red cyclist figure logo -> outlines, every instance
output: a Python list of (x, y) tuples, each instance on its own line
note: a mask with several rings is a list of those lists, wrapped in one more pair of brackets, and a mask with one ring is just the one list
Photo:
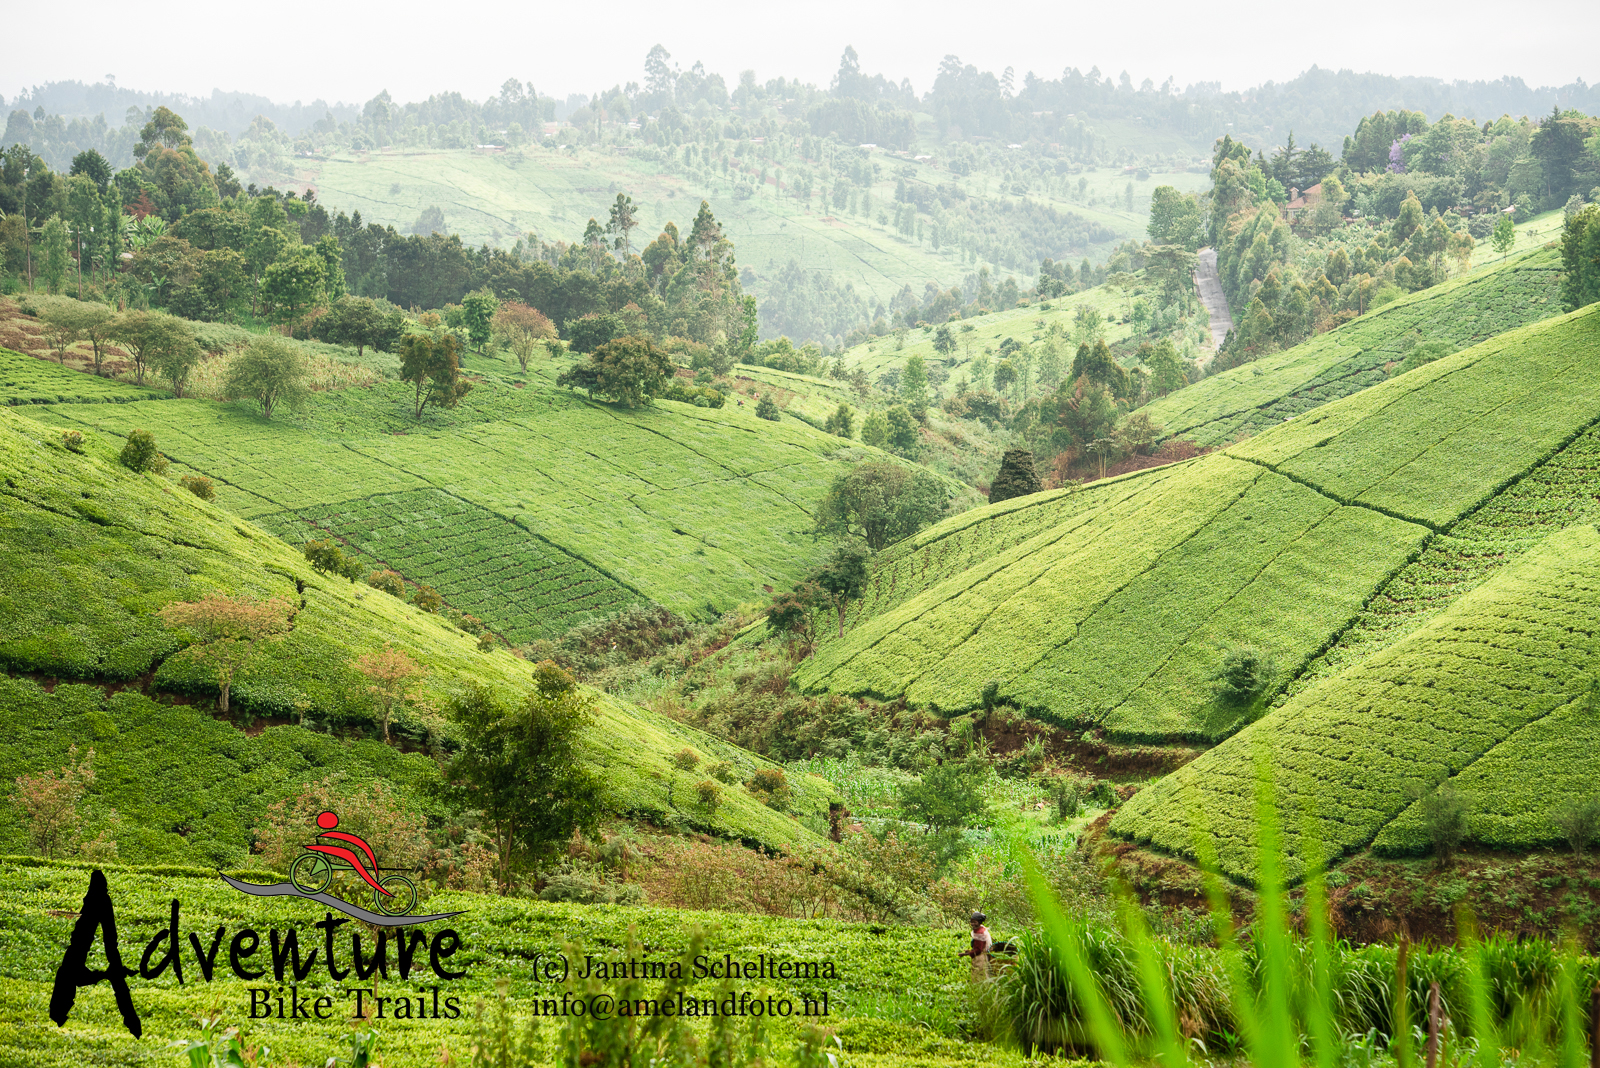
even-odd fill
[(307, 851), (296, 860), (290, 871), (290, 881), (296, 891), (307, 896), (320, 895), (331, 883), (335, 872), (352, 871), (373, 891), (375, 912), (391, 916), (407, 915), (415, 907), (418, 897), (416, 886), (409, 877), (392, 870), (390, 874), (382, 876), (373, 850), (360, 836), (337, 830), (339, 819), (332, 811), (323, 811), (316, 818), (319, 839), (330, 839), (339, 844), (317, 841), (306, 846)]

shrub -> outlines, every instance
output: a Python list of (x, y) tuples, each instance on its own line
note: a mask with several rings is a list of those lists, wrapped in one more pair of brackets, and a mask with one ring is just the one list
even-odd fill
[(1421, 799), (1419, 809), (1424, 828), (1435, 855), (1441, 864), (1447, 863), (1467, 834), (1467, 802), (1458, 792), (1453, 783), (1447, 780), (1434, 791)]
[(1575, 800), (1557, 812), (1553, 819), (1555, 826), (1570, 845), (1575, 855), (1582, 856), (1587, 848), (1600, 836), (1600, 798), (1592, 797)]
[(443, 598), (430, 586), (419, 586), (411, 597), (411, 603), (421, 610), (432, 613), (438, 613), (444, 606)]
[(76, 453), (82, 453), (84, 437), (80, 431), (74, 430), (67, 430), (62, 433), (63, 446), (70, 451)]
[(353, 583), (358, 579), (360, 570), (355, 560), (346, 556), (340, 546), (331, 539), (309, 541), (302, 547), (305, 558), (317, 572), (346, 578)]
[(710, 780), (703, 780), (696, 784), (695, 790), (700, 807), (710, 814), (714, 815), (721, 802), (721, 787), (717, 782)]
[(1039, 492), (1043, 488), (1035, 467), (1033, 452), (1022, 449), (1010, 449), (1005, 452), (998, 472), (991, 486), (988, 502), (994, 503)]
[(497, 647), (499, 643), (495, 635), (485, 630), (483, 633), (479, 635), (477, 646), (480, 652), (491, 652)]
[(780, 417), (780, 411), (770, 394), (763, 394), (755, 407), (755, 415), (759, 418), (771, 421), (778, 421)]
[(773, 768), (758, 770), (746, 784), (748, 791), (769, 807), (779, 811), (785, 810), (792, 794), (783, 769)]
[(26, 825), (31, 848), (46, 860), (79, 852), (90, 859), (108, 859), (116, 855), (117, 847), (111, 836), (118, 819), (113, 810), (103, 822), (99, 834), (86, 841), (84, 837), (84, 816), (79, 807), (95, 777), (93, 766), (95, 750), (91, 747), (79, 761), (77, 746), (68, 749), (67, 765), (58, 772), (48, 771), (17, 777), (13, 802), (20, 812)]
[(736, 781), (736, 775), (732, 764), (726, 760), (710, 765), (707, 769), (713, 778), (725, 784), (730, 784)]
[(1055, 822), (1062, 823), (1076, 817), (1081, 811), (1084, 800), (1084, 790), (1080, 780), (1069, 778), (1064, 778), (1057, 781), (1051, 791), (1051, 800), (1053, 808), (1053, 817)]
[(368, 585), (375, 589), (400, 599), (405, 599), (406, 589), (405, 584), (402, 578), (397, 572), (386, 569), (372, 572), (367, 578)]
[(198, 475), (186, 475), (180, 478), (180, 483), (193, 494), (203, 500), (209, 501), (214, 500), (216, 495), (214, 485), (210, 478)]
[(1242, 646), (1230, 650), (1224, 655), (1221, 666), (1212, 678), (1217, 696), (1225, 701), (1236, 703), (1245, 703), (1264, 693), (1276, 679), (1276, 665), (1268, 655), (1251, 646)]
[(701, 758), (691, 747), (683, 747), (674, 754), (672, 758), (673, 765), (676, 769), (686, 772), (692, 772), (699, 766)]
[(132, 471), (162, 473), (166, 466), (166, 460), (158, 451), (155, 437), (151, 432), (141, 429), (135, 429), (130, 432), (127, 440), (119, 456), (120, 462)]

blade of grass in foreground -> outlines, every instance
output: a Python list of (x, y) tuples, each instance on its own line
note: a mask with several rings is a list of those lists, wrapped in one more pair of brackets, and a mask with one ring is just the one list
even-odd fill
[(1166, 969), (1145, 917), (1131, 891), (1124, 885), (1119, 895), (1119, 920), (1134, 953), (1146, 1018), (1152, 1032), (1156, 1055), (1163, 1068), (1182, 1068), (1188, 1061), (1186, 1046), (1177, 1026), (1174, 1004), (1174, 991), (1168, 989)]
[(1312, 961), (1311, 985), (1306, 995), (1304, 1011), (1316, 1068), (1335, 1068), (1341, 1056), (1333, 1006), (1332, 969), (1332, 942), (1326, 890), (1326, 858), (1315, 822), (1307, 812), (1302, 822), (1301, 840), (1304, 853), (1311, 861), (1307, 873), (1304, 903), (1305, 930), (1309, 941)]
[(1280, 862), (1281, 844), (1269, 762), (1263, 753), (1258, 757), (1256, 811), (1258, 851), (1257, 864), (1257, 907), (1253, 933), (1263, 972), (1262, 988), (1257, 999), (1261, 1022), (1251, 1046), (1253, 1068), (1292, 1068), (1299, 1062), (1299, 1044), (1291, 1013), (1290, 944), (1285, 922), (1285, 899)]
[(1487, 956), (1477, 936), (1475, 921), (1464, 909), (1457, 912), (1457, 927), (1460, 934), (1460, 948), (1466, 964), (1463, 974), (1467, 990), (1468, 1012), (1472, 1034), (1477, 1044), (1475, 1063), (1477, 1068), (1500, 1068), (1500, 1041), (1489, 996), (1489, 978), (1487, 974)]
[(1213, 842), (1207, 831), (1203, 810), (1197, 805), (1191, 807), (1191, 824), (1195, 829), (1195, 853), (1211, 915), (1214, 934), (1227, 985), (1234, 1023), (1240, 1033), (1239, 1037), (1247, 1046), (1255, 1043), (1255, 1008), (1251, 986), (1237, 941), (1230, 898)]
[(1023, 860), (1029, 893), (1046, 935), (1061, 958), (1078, 1001), (1082, 1018), (1090, 1040), (1094, 1042), (1101, 1060), (1120, 1068), (1129, 1068), (1131, 1063), (1121, 1029), (1089, 967), (1079, 951), (1083, 941), (1078, 925), (1061, 909), (1030, 852)]

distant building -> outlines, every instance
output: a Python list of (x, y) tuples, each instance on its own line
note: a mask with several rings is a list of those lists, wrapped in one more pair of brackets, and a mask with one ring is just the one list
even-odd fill
[(1321, 200), (1321, 182), (1302, 192), (1296, 188), (1291, 187), (1289, 201), (1282, 211), (1282, 217), (1291, 222), (1302, 212), (1315, 207)]

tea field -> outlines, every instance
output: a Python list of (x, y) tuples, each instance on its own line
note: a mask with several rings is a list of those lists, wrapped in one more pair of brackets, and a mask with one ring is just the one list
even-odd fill
[(1467, 798), (1472, 837), (1490, 847), (1527, 847), (1560, 839), (1551, 820), (1560, 809), (1591, 794), (1596, 772), (1592, 699), (1594, 640), (1600, 629), (1600, 533), (1587, 523), (1560, 531), (1405, 638), (1297, 695), (1229, 740), (1132, 798), (1112, 820), (1112, 833), (1193, 858), (1199, 836), (1209, 836), (1225, 871), (1244, 880), (1252, 870), (1257, 775), (1270, 775), (1281, 811), (1289, 871), (1297, 877), (1322, 856), (1332, 859), (1372, 843), (1380, 852), (1423, 852), (1429, 846), (1415, 800), (1449, 778)]
[(986, 683), (1030, 715), (1067, 724), (1100, 726), (1119, 739), (1150, 740), (1221, 737), (1242, 726), (1241, 712), (1214, 699), (1212, 678), (1229, 649), (1252, 645), (1276, 662), (1280, 679), (1295, 678), (1345, 632), (1380, 586), (1420, 555), (1432, 537), (1568, 446), (1599, 417), (1600, 314), (1591, 309), (1523, 328), (1400, 376), (1220, 453), (1073, 491), (1045, 493), (973, 511), (931, 529), (884, 555), (843, 639), (828, 639), (794, 676), (806, 691), (897, 696), (948, 711), (974, 708)]
[[(407, 982), (392, 954), (387, 972), (359, 984), (354, 975), (336, 983), (320, 960), (298, 985), (301, 998), (329, 995), (338, 1007), (329, 1020), (249, 1020), (250, 986), (267, 986), (275, 999), (278, 985), (271, 973), (252, 984), (235, 977), (224, 953), (207, 981), (187, 940), (180, 942), (185, 983), (176, 983), (170, 969), (156, 979), (130, 978), (131, 993), (145, 1033), (138, 1041), (128, 1035), (104, 984), (82, 991), (64, 1028), (47, 1018), (51, 986), (87, 886), (89, 866), (7, 858), (0, 862), (0, 1063), (52, 1068), (91, 1063), (164, 1066), (179, 1063), (171, 1042), (198, 1038), (198, 1019), (220, 1017), (226, 1024), (242, 1026), (247, 1043), (270, 1045), (273, 1063), (321, 1064), (332, 1055), (348, 1056), (355, 1028), (377, 1032), (376, 1060), (389, 1068), (414, 1068), (469, 1061), (478, 1006), (497, 1002), (502, 984), (518, 1035), (527, 1027), (536, 999), (560, 997), (561, 985), (546, 979), (540, 966), (575, 948), (607, 961), (626, 959), (631, 938), (642, 961), (676, 960), (700, 934), (707, 959), (830, 962), (836, 979), (734, 979), (732, 989), (755, 998), (829, 997), (826, 1025), (840, 1035), (852, 1064), (870, 1068), (1022, 1064), (1019, 1054), (960, 1037), (975, 1021), (965, 961), (956, 956), (965, 932), (609, 905), (580, 906), (452, 892), (429, 898), (428, 910), (463, 914), (415, 930), (454, 929), (462, 945), (443, 965), (466, 976), (436, 979), (421, 951)], [(173, 899), (180, 901), (180, 935), (195, 931), (206, 941), (220, 927), (229, 939), (241, 929), (297, 931), (301, 946), (323, 948), (322, 907), (298, 899), (248, 897), (201, 870), (105, 867), (124, 957), (136, 965), (144, 943), (169, 924)], [(372, 995), (428, 994), (435, 984), (462, 1009), (458, 1019), (350, 1019), (358, 984), (370, 1011)], [(797, 1022), (780, 1018), (767, 1026), (777, 1048), (792, 1050)], [(560, 1019), (541, 1022), (536, 1037), (545, 1056), (553, 1055), (562, 1025)], [(690, 983), (685, 995), (725, 997), (723, 984), (709, 978)], [(352, 947), (345, 927), (337, 933), (337, 959), (348, 967)], [(362, 931), (363, 952), (372, 953), (371, 932)], [(602, 988), (614, 994), (625, 985), (616, 979)]]
[(17, 405), (68, 403), (116, 403), (169, 397), (165, 392), (128, 383), (81, 373), (10, 349), (0, 348), (0, 404)]
[(151, 430), (177, 470), (199, 472), (217, 481), (219, 503), (293, 541), (335, 536), (372, 568), (389, 567), (413, 582), (436, 585), (454, 608), (476, 615), (512, 642), (552, 636), (628, 604), (653, 601), (689, 617), (704, 617), (796, 580), (824, 550), (810, 537), (811, 511), (833, 477), (863, 452), (796, 419), (759, 420), (750, 404), (712, 409), (666, 401), (635, 411), (587, 400), (552, 383), (563, 362), (541, 360), (527, 376), (480, 370), (478, 385), (454, 411), (430, 411), (419, 424), (410, 416), (408, 387), (392, 382), (319, 394), (308, 417), (265, 420), (239, 406), (187, 399), (111, 406), (67, 404), (36, 406), (29, 413), (56, 425), (124, 434), (137, 427)]
[(1299, 345), (1218, 374), (1149, 403), (1143, 410), (1171, 436), (1190, 439), (1201, 445), (1217, 445), (1256, 433), (1384, 381), (1415, 344), (1444, 341), (1464, 348), (1511, 330), (1561, 313), (1559, 251), (1539, 246), (1507, 261), (1405, 297)]
[[(0, 665), (6, 669), (0, 724), (9, 742), (0, 753), (0, 780), (63, 765), (68, 744), (95, 745), (99, 774), (93, 801), (124, 814), (123, 857), (136, 862), (241, 863), (247, 857), (251, 827), (266, 805), (308, 781), (336, 772), (359, 782), (379, 777), (400, 783), (415, 804), (426, 804), (424, 787), (437, 773), (432, 759), (359, 739), (373, 732), (375, 713), (352, 661), (389, 644), (407, 652), (428, 670), (419, 695), (395, 712), (395, 732), (408, 749), (423, 749), (451, 730), (438, 713), (468, 678), (493, 688), (507, 701), (519, 700), (528, 687), (528, 664), (503, 650), (483, 652), (472, 637), (376, 589), (317, 574), (292, 547), (158, 476), (133, 474), (116, 462), (117, 439), (88, 431), (81, 456), (63, 448), (60, 431), (0, 410), (0, 521), (9, 551), (0, 558)], [(809, 831), (736, 788), (713, 816), (673, 803), (670, 755), (687, 745), (711, 760), (727, 760), (746, 776), (766, 762), (664, 717), (597, 694), (597, 718), (586, 739), (586, 758), (604, 770), (610, 810), (649, 819), (681, 819), (707, 832), (777, 845), (812, 839)], [(246, 734), (206, 711), (217, 684), (179, 651), (179, 642), (153, 614), (164, 604), (217, 592), (283, 598), (298, 607), (290, 634), (269, 644), (234, 682), (235, 712), (261, 729)], [(832, 790), (819, 780), (798, 782), (795, 812), (824, 813)], [(0, 852), (24, 847), (18, 812), (9, 806), (0, 811)]]

